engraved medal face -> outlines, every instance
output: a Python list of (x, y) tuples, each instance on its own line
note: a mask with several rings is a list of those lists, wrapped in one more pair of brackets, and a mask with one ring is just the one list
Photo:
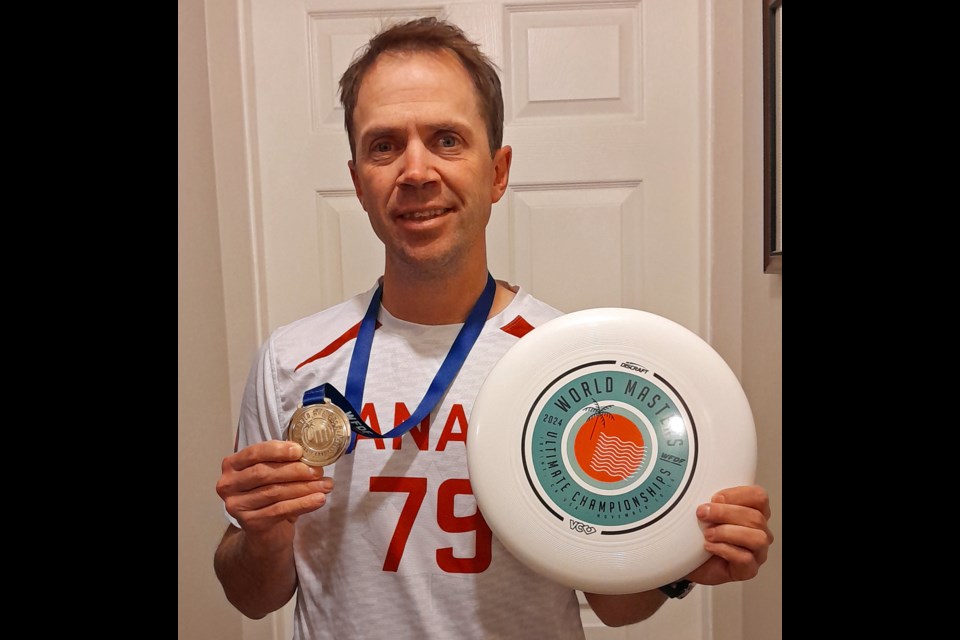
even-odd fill
[(324, 403), (298, 408), (292, 416), (288, 429), (288, 440), (295, 442), (301, 446), (303, 450), (301, 461), (311, 466), (326, 466), (332, 464), (343, 455), (350, 441), (350, 432), (349, 421), (345, 413), (328, 399)]

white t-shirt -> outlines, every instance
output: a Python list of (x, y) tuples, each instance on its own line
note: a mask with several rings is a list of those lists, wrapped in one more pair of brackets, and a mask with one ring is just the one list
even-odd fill
[[(526, 332), (561, 314), (520, 289), (508, 307), (488, 321), (454, 382), (430, 417), (400, 439), (359, 440), (355, 451), (324, 470), (336, 480), (326, 506), (298, 519), (294, 545), (299, 584), (295, 620), (295, 638), (584, 638), (575, 591), (533, 573), (506, 551), (479, 515), (467, 478), (466, 451), (467, 420), (479, 387), (494, 364)], [(357, 329), (373, 294), (373, 289), (348, 301), (275, 331), (263, 348), (245, 389), (238, 435), (238, 449), (266, 439), (284, 439), (286, 425), (307, 390), (327, 381), (343, 393)], [(371, 427), (383, 433), (405, 420), (417, 407), (462, 325), (426, 326), (398, 320), (381, 308), (371, 351), (361, 416)]]

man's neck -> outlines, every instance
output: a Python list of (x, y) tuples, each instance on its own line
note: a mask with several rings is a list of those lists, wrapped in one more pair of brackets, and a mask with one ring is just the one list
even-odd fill
[[(410, 322), (428, 325), (454, 324), (464, 322), (480, 296), (486, 284), (487, 270), (485, 264), (468, 272), (431, 275), (418, 274), (411, 277), (399, 271), (387, 269), (384, 276), (382, 305), (395, 317)], [(515, 295), (512, 291), (498, 285), (490, 316), (502, 311)]]

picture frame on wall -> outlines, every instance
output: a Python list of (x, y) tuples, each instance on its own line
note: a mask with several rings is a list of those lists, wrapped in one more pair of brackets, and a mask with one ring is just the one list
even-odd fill
[(764, 135), (764, 196), (763, 263), (764, 273), (782, 273), (782, 113), (782, 0), (762, 0), (764, 15), (763, 19)]

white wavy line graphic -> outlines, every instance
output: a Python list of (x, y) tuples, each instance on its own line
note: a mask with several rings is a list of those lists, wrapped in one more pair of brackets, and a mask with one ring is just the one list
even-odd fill
[(598, 448), (605, 447), (617, 447), (642, 456), (645, 448), (643, 445), (638, 445), (633, 442), (623, 440), (616, 436), (601, 432), (600, 436), (600, 440), (598, 444)]
[(590, 462), (590, 468), (595, 471), (601, 471), (610, 475), (619, 480), (625, 479), (637, 471), (645, 458), (645, 447), (602, 432)]

